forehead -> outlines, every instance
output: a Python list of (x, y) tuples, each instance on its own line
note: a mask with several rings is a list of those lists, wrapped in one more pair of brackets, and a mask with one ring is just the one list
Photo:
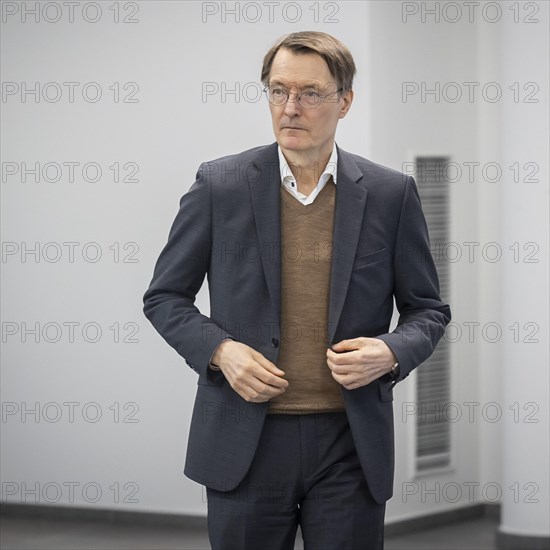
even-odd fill
[(271, 67), (269, 78), (270, 84), (280, 84), (287, 85), (291, 84), (300, 87), (315, 86), (324, 85), (332, 80), (328, 66), (324, 59), (318, 54), (314, 52), (301, 53), (297, 54), (285, 48), (281, 48), (274, 57)]

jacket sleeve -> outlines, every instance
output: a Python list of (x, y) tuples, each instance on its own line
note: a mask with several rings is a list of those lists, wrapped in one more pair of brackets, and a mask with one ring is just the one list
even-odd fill
[(215, 349), (222, 340), (232, 337), (208, 317), (202, 314), (194, 304), (197, 294), (201, 287), (210, 264), (212, 237), (211, 192), (209, 179), (203, 175), (204, 162), (198, 169), (196, 180), (187, 193), (181, 198), (179, 210), (170, 230), (167, 242), (157, 260), (150, 285), (143, 297), (143, 313), (159, 333), (186, 361), (188, 365), (202, 377), (207, 377), (210, 381), (223, 376), (222, 373), (208, 369), (208, 363)]
[(395, 379), (393, 385), (407, 377), (411, 371), (427, 359), (433, 352), (437, 343), (444, 334), (445, 328), (452, 318), (449, 305), (443, 302), (439, 295), (439, 281), (434, 261), (430, 249), (429, 234), (416, 184), (412, 176), (407, 176), (394, 248), (394, 295), (399, 315), (398, 323), (393, 332), (380, 335), (376, 337), (384, 341), (394, 353), (399, 363), (399, 373)]

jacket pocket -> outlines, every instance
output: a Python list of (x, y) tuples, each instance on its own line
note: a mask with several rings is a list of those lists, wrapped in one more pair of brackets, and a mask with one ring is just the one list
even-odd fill
[(197, 382), (198, 385), (218, 386), (222, 385), (225, 379), (225, 375), (220, 371), (214, 371), (210, 369), (206, 376), (199, 374)]
[(387, 256), (388, 252), (387, 248), (381, 248), (383, 249), (366, 254), (356, 257), (352, 269), (356, 269), (370, 265), (383, 259)]

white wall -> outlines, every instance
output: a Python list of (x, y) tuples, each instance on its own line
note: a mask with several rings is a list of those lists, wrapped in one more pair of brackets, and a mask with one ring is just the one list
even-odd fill
[[(508, 418), (503, 431), (503, 445), (502, 484), (515, 490), (503, 492), (503, 511), (500, 529), (505, 534), (531, 535), (548, 538), (550, 534), (550, 490), (549, 477), (550, 447), (549, 443), (550, 423), (548, 391), (550, 384), (549, 370), (550, 358), (548, 342), (549, 328), (549, 268), (548, 253), (550, 242), (548, 226), (550, 169), (548, 140), (550, 127), (549, 94), (550, 67), (549, 58), (550, 46), (548, 28), (519, 26), (507, 20), (498, 39), (504, 62), (501, 67), (502, 79), (511, 82), (534, 82), (525, 90), (520, 88), (522, 96), (536, 92), (531, 98), (531, 103), (504, 103), (500, 111), (501, 127), (500, 143), (502, 160), (537, 160), (541, 168), (536, 176), (539, 181), (520, 184), (510, 183), (499, 198), (500, 228), (502, 239), (509, 242), (531, 242), (532, 262), (519, 262), (502, 272), (502, 319), (508, 325), (516, 324), (529, 330), (529, 338), (503, 342), (502, 381), (502, 399), (509, 403), (527, 403), (518, 422)], [(538, 16), (548, 22), (550, 7), (545, 1)]]
[[(81, 99), (79, 85), (73, 104), (64, 96), (56, 103), (13, 95), (3, 103), (2, 161), (11, 163), (96, 162), (103, 168), (103, 179), (91, 184), (78, 175), (71, 184), (65, 176), (59, 183), (22, 181), (20, 175), (8, 176), (2, 186), (2, 228), (6, 251), (18, 250), (3, 262), (2, 308), (5, 331), (20, 331), (8, 336), (2, 350), (2, 398), (7, 415), (2, 427), (2, 477), (5, 499), (20, 503), (23, 490), (39, 486), (38, 502), (195, 514), (207, 513), (202, 487), (182, 475), (188, 430), (196, 386), (196, 373), (166, 344), (142, 315), (142, 297), (151, 279), (154, 263), (167, 238), (180, 198), (193, 182), (200, 162), (274, 141), (267, 102), (250, 102), (236, 96), (202, 98), (202, 82), (226, 83), (229, 89), (259, 81), (262, 57), (277, 37), (296, 29), (315, 28), (334, 33), (349, 45), (361, 67), (366, 66), (365, 5), (353, 2), (340, 5), (332, 23), (314, 24), (315, 13), (303, 6), (303, 15), (296, 24), (287, 23), (279, 10), (270, 24), (267, 11), (259, 23), (235, 22), (229, 14), (223, 23), (221, 13), (202, 22), (201, 2), (139, 2), (138, 23), (115, 23), (106, 3), (98, 23), (86, 23), (78, 9), (71, 24), (65, 11), (59, 23), (21, 21), (21, 13), (7, 15), (3, 30), (2, 64), (4, 81), (33, 83), (66, 82), (98, 82), (105, 96), (95, 104)], [(354, 105), (354, 115), (341, 124), (357, 153), (368, 154), (364, 126), (367, 103), (363, 100)], [(66, 330), (57, 343), (21, 339), (22, 322), (33, 326), (37, 322), (51, 340), (57, 327), (71, 321), (81, 323), (71, 344)], [(63, 254), (58, 262), (21, 260), (21, 247), (58, 242)], [(138, 183), (113, 183), (110, 167), (114, 162), (139, 164)], [(112, 83), (138, 82), (138, 103), (112, 102)], [(135, 242), (139, 247), (135, 263), (115, 262), (109, 246)], [(129, 418), (137, 423), (114, 422), (112, 404), (136, 403), (140, 410)], [(57, 403), (63, 413), (58, 423), (26, 415), (23, 423), (19, 412), (39, 402), (42, 412), (54, 417)], [(103, 333), (95, 344), (84, 342), (80, 329), (84, 323), (98, 323)], [(121, 323), (121, 336), (131, 336), (132, 323), (138, 326), (137, 343), (114, 343), (111, 325)], [(81, 258), (85, 243), (98, 243), (104, 256), (95, 264)], [(83, 404), (97, 403), (104, 416), (96, 424), (82, 419)], [(71, 264), (63, 242), (77, 242), (76, 259)], [(209, 312), (205, 286), (197, 299), (198, 308)], [(77, 402), (75, 422), (71, 424), (65, 402)], [(365, 71), (357, 79), (358, 92), (365, 89)], [(68, 492), (67, 482), (77, 482), (74, 498)], [(297, 17), (290, 5), (284, 15), (288, 20)], [(94, 503), (94, 487), (99, 487), (103, 497)], [(26, 492), (22, 500), (33, 503), (36, 497)], [(53, 256), (56, 244), (42, 248)], [(85, 483), (91, 483), (89, 493), (81, 494)], [(333, 12), (320, 9), (321, 20)], [(135, 412), (131, 405), (120, 417)], [(133, 251), (120, 249), (122, 258)], [(52, 9), (45, 18), (56, 18)]]
[[(401, 2), (319, 2), (321, 22), (315, 23), (314, 2), (301, 2), (302, 15), (295, 24), (291, 3), (281, 3), (271, 17), (265, 6), (257, 23), (247, 22), (255, 12), (223, 17), (222, 4), (191, 2), (140, 2), (135, 23), (115, 23), (106, 3), (98, 23), (84, 22), (78, 9), (71, 24), (65, 11), (58, 23), (21, 21), (21, 14), (7, 15), (3, 25), (2, 58), (3, 82), (98, 82), (104, 95), (96, 104), (83, 100), (78, 86), (74, 103), (69, 102), (66, 86), (60, 102), (21, 100), (21, 92), (2, 101), (2, 157), (4, 172), (24, 163), (96, 162), (104, 171), (98, 183), (85, 182), (79, 172), (71, 184), (65, 172), (60, 182), (21, 180), (20, 175), (5, 173), (2, 185), (2, 232), (6, 256), (2, 263), (2, 317), (5, 336), (2, 353), (2, 399), (4, 408), (2, 458), (3, 499), (20, 503), (22, 489), (39, 487), (38, 502), (56, 501), (56, 489), (61, 489), (58, 504), (198, 514), (207, 512), (202, 487), (181, 474), (197, 377), (144, 319), (141, 298), (150, 281), (154, 262), (165, 242), (182, 194), (190, 187), (200, 162), (274, 141), (266, 100), (248, 101), (242, 95), (202, 95), (204, 85), (245, 89), (253, 98), (264, 53), (279, 36), (292, 30), (319, 29), (343, 39), (354, 55), (358, 70), (353, 108), (340, 125), (336, 140), (342, 148), (398, 169), (415, 154), (447, 152), (458, 162), (490, 162), (498, 155), (498, 115), (495, 106), (482, 101), (425, 103), (414, 97), (402, 102), (402, 82), (492, 82), (494, 62), (504, 63), (495, 38), (498, 28), (478, 16), (472, 24), (465, 18), (455, 24), (423, 22), (418, 14), (403, 20)], [(397, 459), (395, 495), (388, 505), (388, 521), (472, 502), (467, 494), (457, 503), (401, 496), (404, 482), (457, 483), (500, 481), (498, 422), (458, 422), (455, 426), (455, 469), (434, 478), (415, 480), (410, 477), (411, 430), (409, 422), (400, 422), (402, 402), (412, 399), (414, 375), (395, 390)], [(452, 264), (454, 322), (501, 321), (499, 278), (503, 264), (465, 260)], [(501, 188), (478, 179), (470, 184), (466, 177), (452, 186), (452, 240), (458, 243), (501, 241), (497, 199)], [(477, 338), (472, 344), (463, 337), (452, 349), (455, 402), (498, 402), (499, 347)], [(110, 167), (114, 162), (139, 164), (138, 183), (114, 183)], [(112, 83), (138, 82), (137, 103), (113, 102)], [(58, 242), (63, 254), (56, 263), (21, 255), (21, 248), (41, 242), (41, 252), (54, 254)], [(112, 243), (137, 243), (136, 263), (113, 260)], [(136, 422), (114, 421), (113, 404), (137, 403)], [(80, 330), (84, 323), (97, 323), (103, 331), (98, 343), (86, 343)], [(103, 256), (96, 263), (81, 258), (85, 243), (99, 243)], [(96, 423), (81, 418), (85, 403), (96, 403), (104, 416)], [(122, 338), (138, 327), (135, 343), (115, 343), (112, 325), (120, 322)], [(39, 325), (46, 334), (21, 340), (22, 323)], [(80, 322), (72, 343), (66, 328), (54, 344), (55, 328), (69, 322)], [(38, 402), (42, 411), (37, 423), (30, 414), (21, 422), (21, 410)], [(196, 302), (201, 311), (209, 311), (205, 285)], [(75, 422), (70, 422), (66, 402), (77, 402)], [(64, 242), (79, 242), (73, 263)], [(55, 415), (56, 403), (63, 413), (57, 422), (48, 422), (43, 414)], [(203, 21), (202, 9), (220, 10)], [(102, 498), (93, 503), (94, 487), (102, 489)], [(67, 484), (78, 483), (72, 499)], [(91, 482), (87, 499), (81, 488)], [(22, 500), (35, 502), (30, 492)]]

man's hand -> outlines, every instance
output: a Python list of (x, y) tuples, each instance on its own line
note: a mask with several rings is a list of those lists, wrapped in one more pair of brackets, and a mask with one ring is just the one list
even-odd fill
[(332, 372), (333, 378), (345, 388), (349, 390), (358, 388), (368, 384), (390, 371), (396, 361), (396, 357), (384, 341), (375, 338), (359, 337), (353, 339), (343, 340), (333, 345), (333, 349), (327, 348), (327, 363)]
[(286, 373), (279, 369), (263, 355), (247, 345), (233, 340), (224, 340), (216, 349), (212, 357), (211, 362), (220, 368), (234, 390), (247, 401), (259, 403), (264, 402), (284, 392), (288, 386), (288, 381), (282, 378)]

